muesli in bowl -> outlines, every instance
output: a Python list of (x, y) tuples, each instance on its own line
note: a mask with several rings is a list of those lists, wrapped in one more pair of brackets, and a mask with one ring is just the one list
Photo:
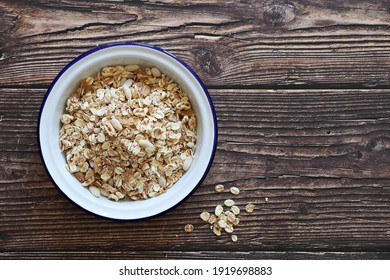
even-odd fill
[(115, 201), (122, 199), (138, 200), (151, 198), (166, 192), (190, 168), (196, 145), (196, 118), (188, 97), (174, 80), (155, 67), (142, 68), (138, 65), (116, 65), (105, 67), (94, 76), (90, 76), (82, 80), (79, 87), (66, 101), (65, 113), (61, 117), (62, 126), (59, 137), (60, 148), (65, 153), (67, 170), (73, 174), (96, 197), (104, 196)]
[(42, 159), (49, 175), (55, 184), (70, 200), (92, 213), (109, 218), (129, 220), (149, 218), (165, 212), (181, 203), (193, 193), (206, 176), (210, 168), (215, 154), (217, 139), (217, 123), (213, 103), (204, 84), (190, 67), (173, 55), (160, 48), (143, 44), (126, 42), (99, 46), (81, 55), (68, 64), (56, 77), (47, 92), (42, 104), (38, 124), (38, 136)]

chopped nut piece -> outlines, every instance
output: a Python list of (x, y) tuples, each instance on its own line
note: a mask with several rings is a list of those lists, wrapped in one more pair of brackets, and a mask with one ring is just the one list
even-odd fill
[(215, 186), (215, 191), (218, 192), (223, 192), (224, 190), (224, 186), (225, 185), (219, 184)]
[(188, 233), (193, 231), (194, 228), (192, 224), (186, 224), (184, 228), (185, 232), (189, 232)]
[(230, 207), (234, 205), (235, 203), (232, 199), (228, 199), (224, 201), (225, 206)]
[(200, 217), (203, 221), (207, 222), (208, 221), (210, 217), (210, 213), (206, 212), (202, 212), (200, 215)]
[(235, 195), (237, 195), (241, 192), (240, 191), (237, 187), (231, 187), (230, 190), (231, 193)]
[(255, 205), (251, 203), (250, 203), (246, 205), (245, 209), (247, 213), (252, 213), (254, 211), (255, 207)]
[(233, 242), (237, 242), (238, 240), (238, 239), (236, 235), (232, 235), (231, 238)]

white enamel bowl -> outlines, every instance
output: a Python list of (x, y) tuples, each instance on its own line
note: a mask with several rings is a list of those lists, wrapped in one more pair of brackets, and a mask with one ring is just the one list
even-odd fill
[[(161, 214), (173, 208), (189, 197), (202, 182), (210, 168), (215, 154), (217, 139), (217, 122), (214, 107), (206, 88), (192, 69), (179, 59), (171, 54), (159, 48), (149, 45), (127, 42), (100, 46), (85, 53), (75, 59), (64, 68), (55, 79), (48, 90), (42, 104), (38, 124), (38, 136), (42, 159), (49, 175), (55, 184), (69, 199), (84, 209), (100, 216), (114, 219), (129, 220), (143, 219)], [(159, 196), (145, 200), (134, 201), (124, 200), (117, 202), (111, 201), (104, 197), (96, 198), (71, 174), (65, 169), (65, 158), (59, 147), (60, 118), (64, 111), (66, 99), (78, 86), (81, 79), (97, 73), (103, 66), (117, 65), (138, 64), (144, 66), (155, 66), (178, 82), (189, 97), (197, 118), (197, 142), (193, 162), (190, 168), (167, 192)]]

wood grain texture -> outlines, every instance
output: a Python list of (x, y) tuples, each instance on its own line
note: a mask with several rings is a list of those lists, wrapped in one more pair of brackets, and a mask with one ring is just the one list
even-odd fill
[(247, 86), (268, 88), (279, 87), (311, 88), (315, 87), (342, 88), (383, 88), (390, 84), (390, 50), (389, 27), (390, 21), (388, 1), (331, 1), (327, 4), (320, 4), (316, 1), (199, 1), (95, 1), (87, 4), (83, 1), (5, 1), (0, 1), (2, 34), (0, 41), (0, 86), (41, 86), (50, 83), (58, 72), (76, 56), (97, 45), (122, 41), (139, 41), (160, 46), (180, 57), (197, 71), (208, 86), (217, 87), (238, 87)]
[[(41, 162), (34, 132), (38, 116), (38, 109), (46, 90), (2, 89), (0, 102), (2, 141), (0, 148), (0, 198), (1, 227), (0, 234), (2, 257), (49, 258), (89, 258), (99, 251), (107, 251), (106, 256), (112, 258), (234, 258), (387, 258), (390, 241), (390, 207), (389, 148), (390, 96), (386, 90), (210, 90), (216, 109), (219, 126), (218, 150), (210, 173), (200, 188), (183, 204), (162, 216), (143, 221), (124, 222), (105, 219), (90, 214), (70, 202), (50, 181)], [(236, 186), (241, 189), (241, 194), (233, 199), (242, 208), (248, 203), (255, 203), (257, 210), (251, 214), (243, 213), (236, 231), (240, 242), (232, 243), (227, 235), (217, 239), (199, 217), (201, 211), (213, 211), (213, 207), (231, 196), (227, 193), (216, 194), (213, 190), (216, 183), (223, 183), (227, 187)], [(190, 235), (182, 229), (186, 223), (192, 223), (196, 228)], [(340, 256), (335, 252), (349, 252)]]
[(382, 260), (390, 258), (390, 252), (297, 252), (287, 251), (283, 252), (265, 251), (235, 252), (233, 255), (231, 251), (197, 251), (193, 252), (161, 251), (149, 251), (145, 252), (139, 251), (132, 252), (124, 251), (85, 251), (87, 252), (78, 251), (76, 256), (74, 251), (61, 251), (54, 254), (49, 252), (36, 251), (34, 252), (26, 252), (20, 253), (16, 252), (8, 253), (0, 253), (0, 258), (15, 259), (32, 259), (36, 260), (57, 259), (67, 259), (88, 260), (101, 259), (102, 254), (108, 259), (120, 260), (127, 259), (142, 260), (181, 259), (194, 260), (201, 259), (219, 260), (224, 259), (245, 260), (249, 259), (266, 260), (308, 260), (348, 260), (352, 259), (359, 260)]
[[(374, 1), (360, 0), (332, 1), (292, 0), (191, 1), (187, 0), (93, 1), (0, 0), (0, 259), (102, 259), (339, 259), (390, 259), (390, 4), (385, 0)], [(97, 45), (122, 41), (144, 42), (162, 47), (183, 59), (198, 73), (207, 86), (215, 106), (218, 122), (218, 139), (217, 152), (211, 170), (203, 183), (189, 199), (168, 213), (147, 220), (130, 222), (105, 219), (87, 212), (71, 202), (51, 181), (41, 160), (37, 140), (37, 124), (40, 107), (50, 83), (62, 68), (78, 55)], [(236, 233), (239, 239), (237, 243), (232, 243), (227, 235), (216, 237), (198, 217), (203, 210), (212, 211), (215, 205), (232, 196), (227, 193), (214, 193), (214, 186), (219, 183), (239, 187), (242, 191), (234, 200), (242, 208), (248, 203), (254, 203), (257, 209), (251, 214), (243, 212)], [(195, 232), (187, 233), (182, 229), (187, 222), (194, 224)]]

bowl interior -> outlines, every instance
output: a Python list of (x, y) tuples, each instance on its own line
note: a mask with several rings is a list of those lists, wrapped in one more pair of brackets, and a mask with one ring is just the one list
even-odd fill
[[(216, 139), (216, 121), (214, 109), (207, 91), (201, 82), (186, 65), (168, 53), (154, 47), (134, 44), (121, 44), (97, 48), (77, 58), (66, 67), (57, 77), (49, 89), (41, 109), (39, 125), (39, 139), (42, 156), (48, 172), (55, 183), (70, 199), (83, 208), (94, 213), (105, 217), (119, 219), (138, 219), (150, 217), (166, 211), (175, 206), (191, 194), (204, 178), (211, 165), (215, 151)], [(123, 64), (138, 64), (142, 66), (155, 66), (179, 83), (189, 98), (197, 118), (197, 142), (193, 162), (189, 170), (165, 193), (159, 196), (145, 200), (113, 202), (104, 197), (96, 198), (71, 174), (65, 169), (65, 158), (59, 147), (58, 137), (61, 125), (60, 118), (64, 111), (66, 100), (73, 91), (77, 89), (81, 80), (86, 77), (96, 74), (103, 66)]]

